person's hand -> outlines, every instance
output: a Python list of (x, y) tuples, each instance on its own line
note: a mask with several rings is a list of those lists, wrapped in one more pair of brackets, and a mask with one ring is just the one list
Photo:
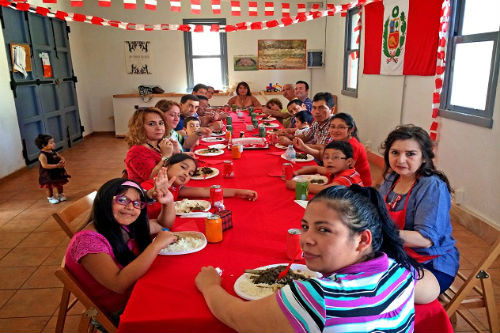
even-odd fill
[(292, 144), (292, 141), (288, 138), (285, 136), (279, 136), (278, 139), (278, 143), (284, 146), (288, 146), (288, 145)]
[(177, 236), (173, 233), (169, 231), (161, 229), (155, 238), (153, 242), (153, 244), (157, 247), (158, 251), (177, 241)]
[(170, 139), (163, 139), (159, 141), (159, 146), (162, 156), (166, 156), (168, 157), (172, 155), (173, 153), (174, 147)]
[(190, 156), (196, 160), (197, 158), (198, 160), (198, 156), (193, 153), (195, 152), (184, 152), (183, 154), (189, 155)]
[(240, 189), (235, 191), (235, 197), (242, 198), (240, 199), (245, 199), (250, 201), (254, 201), (256, 200), (258, 196), (256, 191)]
[(327, 170), (327, 168), (323, 166), (317, 166), (316, 169), (317, 169), (317, 173), (321, 174), (322, 175), (326, 175), (330, 174)]
[(172, 194), (169, 189), (175, 181), (176, 177), (175, 176), (170, 179), (168, 177), (167, 168), (162, 167), (154, 179), (153, 197), (160, 203), (164, 205), (169, 203), (174, 202), (174, 198)]
[(219, 274), (215, 269), (215, 268), (211, 266), (206, 266), (208, 267), (202, 267), (200, 272), (198, 274), (195, 279), (195, 284), (199, 291), (203, 293), (206, 289), (212, 286), (213, 286), (221, 285), (221, 278)]
[(211, 129), (207, 127), (201, 127), (199, 130), (199, 134), (200, 132), (201, 136), (206, 137), (210, 136), (212, 133), (212, 129)]
[(306, 145), (304, 144), (303, 140), (297, 137), (296, 136), (293, 140), (293, 144), (295, 148), (304, 151), (306, 149)]
[(181, 150), (179, 146), (178, 141), (174, 139), (170, 139), (170, 143), (171, 142), (173, 146), (173, 150), (172, 154), (182, 153), (181, 152)]

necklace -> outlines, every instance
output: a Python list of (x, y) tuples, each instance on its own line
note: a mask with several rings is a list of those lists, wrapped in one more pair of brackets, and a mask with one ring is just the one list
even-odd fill
[(153, 150), (157, 152), (161, 153), (161, 151), (158, 145), (156, 147), (151, 144), (148, 142), (145, 143)]

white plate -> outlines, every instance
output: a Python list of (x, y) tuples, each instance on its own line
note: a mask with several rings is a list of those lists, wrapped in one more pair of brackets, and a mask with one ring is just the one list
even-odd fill
[(224, 144), (213, 144), (215, 145), (211, 145), (207, 146), (210, 148), (214, 148), (222, 150), (226, 148), (226, 145)]
[(279, 149), (284, 149), (285, 151), (288, 147), (289, 146), (285, 146), (278, 143), (277, 144), (276, 142), (275, 147)]
[[(208, 175), (205, 176), (204, 174), (200, 172), (201, 173), (200, 176), (193, 176), (192, 175), (191, 180), (203, 180), (212, 178), (216, 177), (219, 173), (219, 171), (217, 168), (209, 167), (212, 171), (212, 173)], [(201, 172), (202, 167), (198, 168)]]
[(266, 122), (276, 121), (275, 120), (277, 119), (274, 117), (270, 117), (266, 118), (261, 118), (261, 121)]
[[(188, 249), (180, 250), (174, 248), (173, 250), (169, 250), (170, 245), (166, 248), (162, 249), (159, 253), (161, 255), (182, 255), (196, 252), (200, 251), (206, 247), (207, 243), (206, 237), (203, 233), (194, 231), (186, 231), (184, 232), (174, 232), (174, 234), (183, 237), (183, 236), (187, 238), (188, 237), (197, 238), (201, 240), (202, 241), (198, 247)], [(172, 245), (175, 246), (175, 244)]]
[(225, 138), (217, 137), (205, 137), (207, 138), (202, 138), (202, 141), (211, 143), (214, 142), (221, 142), (225, 141)]
[(264, 123), (263, 125), (267, 128), (275, 128), (279, 127), (279, 124), (275, 123)]
[[(272, 285), (268, 288), (255, 287), (255, 290), (260, 290), (262, 289), (270, 291), (267, 294), (263, 295), (257, 295), (256, 293), (252, 293), (243, 286), (248, 282), (254, 283), (250, 279), (251, 274), (247, 273), (243, 273), (235, 282), (234, 285), (234, 290), (237, 295), (242, 298), (246, 300), (257, 300), (264, 297), (271, 295), (273, 292)], [(300, 264), (292, 264), (291, 267), (292, 270), (303, 270), (308, 272), (312, 275), (316, 275), (316, 277), (321, 277), (321, 273), (314, 272), (308, 269), (307, 266)], [(283, 263), (281, 264), (276, 264), (254, 268), (257, 269), (264, 269), (268, 268), (282, 265), (286, 267), (289, 263)]]
[(204, 148), (206, 149), (199, 149), (195, 151), (194, 150), (194, 154), (201, 156), (216, 156), (224, 154), (224, 152), (223, 150), (219, 150), (216, 152), (209, 153), (207, 152), (202, 152), (204, 151), (208, 149), (209, 148)]
[[(307, 159), (295, 159), (294, 162), (306, 162), (313, 161), (314, 159), (313, 155), (307, 154)], [(286, 153), (285, 153), (281, 155), (281, 159), (282, 157), (283, 159), (288, 160), (286, 157)]]
[[(297, 175), (291, 179), (297, 182), (298, 181), (308, 181), (309, 183), (313, 180), (323, 180), (323, 183), (319, 184), (320, 185), (326, 185), (328, 181), (328, 178), (325, 176), (317, 174), (313, 175)], [(317, 184), (319, 183), (314, 183)]]
[(180, 211), (184, 209), (182, 209), (182, 205), (186, 205), (189, 207), (194, 207), (195, 205), (199, 205), (203, 207), (204, 208), (203, 210), (204, 212), (208, 211), (211, 207), (211, 203), (205, 200), (194, 200), (184, 199), (180, 201), (175, 201), (174, 203), (176, 211), (176, 215), (181, 215), (192, 212)]
[(211, 136), (214, 137), (218, 137), (223, 136), (227, 133), (224, 131), (221, 132), (223, 133), (216, 133), (212, 132)]

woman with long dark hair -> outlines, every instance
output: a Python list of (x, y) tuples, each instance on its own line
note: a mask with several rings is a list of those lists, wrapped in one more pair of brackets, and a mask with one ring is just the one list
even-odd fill
[(296, 280), (269, 296), (256, 301), (245, 302), (227, 293), (221, 286), (221, 279), (213, 267), (204, 267), (196, 278), (195, 283), (203, 295), (212, 313), (225, 324), (240, 332), (311, 332), (334, 331), (344, 332), (353, 331), (361, 332), (386, 331), (413, 331), (414, 319), (414, 292), (415, 280), (422, 273), (419, 265), (405, 253), (396, 228), (386, 211), (383, 200), (375, 189), (354, 185), (349, 188), (342, 186), (332, 186), (322, 191), (309, 202), (302, 220), (302, 232), (300, 241), (307, 267), (322, 274), (322, 278), (315, 278), (302, 281)]
[(416, 303), (429, 303), (435, 299), (450, 286), (456, 275), (459, 264), (459, 254), (452, 236), (452, 229), (449, 212), (451, 207), (451, 186), (445, 174), (435, 168), (433, 161), (434, 156), (433, 143), (427, 132), (418, 126), (410, 125), (399, 126), (390, 133), (382, 146), (384, 150), (384, 158), (386, 166), (384, 183), (380, 186), (380, 193), (384, 197), (388, 211), (399, 229), (400, 236), (403, 240), (406, 252), (421, 263), (425, 269), (424, 277), (416, 287), (424, 293), (418, 293)]
[(235, 105), (242, 108), (251, 106), (256, 107), (262, 107), (261, 103), (252, 94), (249, 86), (246, 82), (242, 81), (243, 82), (239, 82), (236, 88), (236, 95), (229, 99), (227, 104), (230, 106)]

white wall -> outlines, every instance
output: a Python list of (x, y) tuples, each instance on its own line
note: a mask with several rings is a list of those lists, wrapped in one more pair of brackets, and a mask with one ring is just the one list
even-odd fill
[[(363, 49), (361, 50), (360, 71), (357, 98), (341, 95), (345, 19), (336, 16), (328, 19), (327, 39), (329, 46), (327, 50), (325, 65), (326, 78), (324, 84), (324, 88), (338, 95), (339, 111), (350, 113), (354, 116), (359, 127), (362, 141), (369, 143), (373, 151), (377, 151), (384, 138), (396, 125), (411, 123), (428, 129), (431, 123), (431, 106), (434, 81), (434, 77), (408, 76), (404, 77), (371, 75), (363, 75)], [(498, 124), (500, 120), (500, 83), (497, 87), (493, 127), (489, 129), (448, 119), (440, 119), (440, 135), (437, 150), (437, 167), (446, 173), (453, 187), (464, 191), (464, 206), (500, 226), (500, 215), (498, 190), (500, 186), (500, 151), (499, 147), (500, 131)], [(361, 40), (361, 48), (364, 44), (364, 35)]]

